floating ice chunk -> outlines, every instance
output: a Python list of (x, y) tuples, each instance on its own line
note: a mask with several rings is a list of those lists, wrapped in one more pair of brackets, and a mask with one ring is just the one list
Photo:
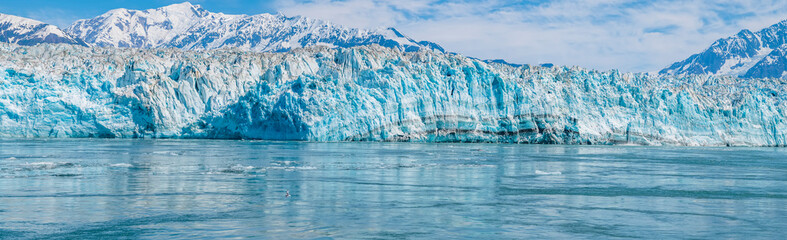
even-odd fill
[(255, 167), (251, 166), (246, 166), (239, 164), (237, 164), (221, 170), (219, 171), (222, 173), (232, 173), (236, 174), (249, 173), (254, 171), (255, 169)]
[(267, 168), (267, 169), (272, 170), (283, 170), (287, 171), (306, 170), (315, 170), (318, 168), (311, 166), (272, 166)]
[(123, 168), (132, 168), (133, 166), (132, 164), (126, 163), (118, 163), (114, 164), (111, 164), (110, 167)]
[(535, 170), (535, 174), (538, 175), (560, 175), (563, 174), (559, 171), (547, 172), (548, 171)]

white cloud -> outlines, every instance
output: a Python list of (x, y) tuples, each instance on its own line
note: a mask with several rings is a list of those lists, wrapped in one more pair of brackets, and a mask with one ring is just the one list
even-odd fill
[(558, 0), (540, 4), (496, 0), (488, 1), (455, 1), (449, 2), (433, 0), (420, 1), (410, 0), (317, 0), (307, 1), (279, 0), (275, 7), (287, 15), (300, 15), (330, 20), (339, 24), (355, 27), (373, 28), (391, 26), (416, 39), (437, 42), (448, 50), (479, 58), (501, 58), (518, 63), (539, 63), (550, 62), (562, 65), (576, 65), (605, 70), (615, 68), (625, 71), (657, 71), (675, 61), (681, 60), (708, 47), (714, 40), (734, 34), (743, 28), (757, 30), (787, 18), (787, 1), (779, 0), (750, 1), (746, 0), (663, 0), (653, 1), (631, 0)]
[(349, 26), (368, 28), (386, 27), (401, 23), (410, 21), (407, 15), (420, 14), (424, 14), (423, 10), (427, 10), (434, 1), (430, 0), (421, 1), (413, 0), (389, 1), (349, 0), (344, 1), (316, 0), (305, 3), (299, 3), (292, 0), (279, 0), (275, 7), (280, 9), (280, 11), (288, 15), (300, 15), (314, 18), (331, 20), (336, 23)]
[(73, 22), (78, 19), (71, 13), (63, 10), (51, 8), (41, 8), (36, 10), (27, 12), (24, 17), (33, 19), (39, 21), (57, 26), (61, 28), (64, 28), (68, 26)]

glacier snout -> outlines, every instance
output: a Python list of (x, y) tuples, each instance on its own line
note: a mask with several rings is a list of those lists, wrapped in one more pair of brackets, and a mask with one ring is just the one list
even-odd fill
[(255, 53), (227, 50), (197, 52), (169, 49), (132, 49), (88, 48), (64, 45), (42, 45), (30, 47), (5, 44), (0, 46), (4, 59), (0, 59), (0, 123), (0, 137), (135, 137), (226, 138), (331, 141), (387, 141), (606, 144), (622, 143), (688, 145), (740, 145), (785, 146), (785, 81), (776, 79), (750, 80), (718, 76), (672, 77), (592, 71), (578, 68), (514, 66), (484, 62), (451, 54), (429, 51), (408, 52), (376, 46), (345, 48), (309, 47), (284, 53)]

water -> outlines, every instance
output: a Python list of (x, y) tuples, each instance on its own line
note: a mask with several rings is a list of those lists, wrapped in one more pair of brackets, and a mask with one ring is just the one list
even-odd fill
[(493, 239), (549, 238), (573, 239), (622, 238), (783, 238), (787, 228), (787, 150), (780, 148), (707, 148), (461, 144), (353, 143), (313, 143), (193, 140), (1, 140), (0, 145), (0, 238), (138, 238), (155, 239), (186, 238), (351, 239), (454, 238)]

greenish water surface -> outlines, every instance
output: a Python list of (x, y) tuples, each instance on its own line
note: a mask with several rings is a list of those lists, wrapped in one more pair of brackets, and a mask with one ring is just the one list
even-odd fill
[(0, 140), (0, 239), (100, 239), (113, 238), (178, 239), (252, 238), (275, 239), (506, 239), (539, 238), (576, 239), (625, 238), (784, 239), (787, 227), (787, 150), (780, 148), (717, 148), (476, 144), (346, 143), (321, 143), (198, 140)]

